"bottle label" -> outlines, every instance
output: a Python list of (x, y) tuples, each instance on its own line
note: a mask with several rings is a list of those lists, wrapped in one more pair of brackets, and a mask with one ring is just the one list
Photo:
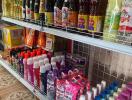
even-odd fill
[(81, 30), (87, 30), (87, 26), (88, 22), (87, 24), (88, 16), (89, 15), (83, 15), (79, 14), (78, 19), (78, 28)]
[(34, 18), (35, 20), (39, 20), (39, 13), (34, 13)]
[(103, 22), (103, 17), (101, 16), (89, 16), (88, 25), (88, 30), (91, 32), (101, 32), (102, 31), (101, 27), (102, 29), (102, 23), (103, 25), (102, 20)]
[(69, 11), (68, 14), (68, 26), (74, 28), (78, 27), (77, 26), (78, 14), (76, 11)]
[(57, 26), (61, 26), (62, 24), (62, 12), (58, 7), (54, 7), (54, 25)]
[(67, 7), (63, 7), (62, 10), (62, 26), (65, 27), (68, 25), (68, 8)]
[(54, 15), (53, 12), (45, 12), (45, 24), (49, 25), (53, 25), (53, 19)]
[(120, 33), (121, 32), (131, 33), (132, 31), (132, 7), (128, 6), (127, 7), (123, 7), (121, 17), (119, 29)]

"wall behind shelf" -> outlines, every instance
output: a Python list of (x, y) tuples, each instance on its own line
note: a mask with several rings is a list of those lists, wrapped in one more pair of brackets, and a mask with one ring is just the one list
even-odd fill
[[(73, 52), (81, 55), (82, 56), (88, 57), (87, 58), (89, 62), (89, 58), (90, 59), (94, 60), (92, 62), (92, 69), (91, 68), (91, 65), (89, 69), (91, 69), (92, 70), (92, 71), (91, 78), (91, 82), (94, 87), (97, 83), (99, 83), (103, 80), (107, 81), (108, 85), (109, 84), (113, 81), (115, 80), (119, 80), (121, 82), (119, 83), (124, 83), (132, 81), (132, 76), (131, 76), (132, 74), (132, 70), (130, 71), (129, 69), (129, 72), (131, 75), (127, 76), (122, 74), (119, 75), (116, 70), (114, 70), (114, 68), (116, 68), (117, 65), (118, 67), (118, 69), (123, 68), (124, 68), (124, 69), (128, 67), (132, 69), (132, 60), (132, 56), (130, 56), (123, 54), (115, 52), (110, 51), (105, 49), (103, 49), (96, 47), (81, 43), (77, 42), (74, 42), (74, 47)], [(114, 72), (109, 69), (113, 68), (113, 70), (115, 71)], [(125, 70), (121, 69), (121, 73), (122, 72)], [(94, 54), (92, 58), (91, 57), (92, 54)]]

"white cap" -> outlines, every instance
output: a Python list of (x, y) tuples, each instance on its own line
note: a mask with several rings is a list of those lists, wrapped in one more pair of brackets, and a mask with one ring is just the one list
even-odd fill
[(94, 99), (97, 95), (97, 88), (94, 87), (92, 88), (93, 94)]
[(121, 93), (122, 91), (121, 87), (120, 89), (119, 87), (117, 90), (118, 93)]
[(116, 100), (112, 97), (108, 97), (110, 98), (107, 100)]
[(33, 58), (33, 62), (38, 61), (38, 57), (36, 56), (34, 57)]
[(39, 60), (39, 65), (40, 67), (44, 65), (44, 61), (43, 60)]
[(106, 87), (106, 81), (102, 81), (101, 83), (103, 91)]
[(113, 97), (116, 98), (118, 97), (118, 93), (113, 93)]
[(43, 59), (47, 58), (47, 55), (46, 54), (42, 54), (41, 57), (41, 59)]
[(51, 65), (53, 69), (56, 68), (56, 62), (51, 62)]
[(92, 93), (93, 92), (89, 91), (88, 90), (87, 95), (88, 100), (92, 100)]
[(61, 60), (61, 56), (56, 56), (57, 62), (60, 62)]
[(49, 59), (47, 58), (44, 59), (44, 64), (45, 64), (49, 63)]
[(79, 99), (80, 100), (86, 100), (86, 99), (85, 95), (81, 95)]
[(51, 60), (51, 62), (56, 62), (57, 61), (56, 57), (52, 57)]
[(40, 68), (40, 73), (45, 73), (46, 72), (45, 65), (42, 65)]
[(126, 88), (126, 84), (122, 84), (122, 87), (123, 89)]
[(49, 70), (51, 70), (51, 64), (47, 63), (45, 65), (46, 71)]
[(101, 84), (97, 84), (97, 88), (100, 95), (101, 91), (101, 87), (102, 89)]
[(61, 57), (62, 60), (65, 60), (65, 56), (63, 54)]
[(29, 65), (33, 64), (33, 58), (28, 58), (27, 61), (27, 65)]
[(34, 67), (35, 68), (39, 68), (39, 63), (40, 62), (36, 61), (35, 60), (33, 68)]

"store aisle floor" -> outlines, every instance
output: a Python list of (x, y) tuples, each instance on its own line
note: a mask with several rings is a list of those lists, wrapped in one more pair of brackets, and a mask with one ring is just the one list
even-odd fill
[(33, 98), (33, 96), (31, 92), (25, 87), (7, 71), (1, 66), (0, 67), (0, 100), (38, 100), (35, 98)]

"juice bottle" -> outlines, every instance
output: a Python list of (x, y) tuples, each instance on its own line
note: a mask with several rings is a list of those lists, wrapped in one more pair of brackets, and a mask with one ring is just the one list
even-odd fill
[(22, 18), (23, 20), (26, 19), (26, 0), (22, 0)]
[(115, 41), (117, 37), (119, 25), (121, 13), (121, 9), (123, 0), (108, 0), (107, 11), (106, 10), (106, 15), (105, 19), (103, 33), (104, 31), (103, 38), (104, 40), (113, 41)]
[(48, 25), (53, 25), (54, 21), (53, 18), (54, 20), (54, 0), (46, 0), (45, 3), (45, 24)]
[(40, 17), (40, 25), (43, 26), (45, 18), (45, 0), (40, 0), (40, 7), (39, 11)]
[(30, 13), (30, 0), (26, 0), (26, 19), (28, 22), (31, 18)]
[(62, 27), (66, 28), (68, 24), (68, 16), (69, 4), (69, 0), (65, 0), (63, 4), (62, 11)]
[(35, 0), (34, 9), (34, 19), (36, 24), (38, 24), (39, 16), (39, 10), (40, 0)]
[(123, 41), (123, 44), (125, 40), (125, 44), (128, 45), (132, 45), (132, 0), (125, 0), (125, 2), (123, 4), (121, 12), (121, 17), (119, 25), (119, 32), (118, 39), (122, 41), (119, 41), (122, 43)]
[(29, 21), (33, 22), (34, 18), (34, 8), (35, 0), (30, 0), (30, 16), (31, 20)]
[(79, 9), (80, 7), (78, 18), (78, 29), (82, 31), (86, 31), (88, 26), (87, 24), (89, 23), (87, 23), (88, 17), (88, 13), (86, 7), (86, 3), (88, 3), (84, 0), (80, 0), (80, 4), (79, 2), (80, 6)]
[(56, 0), (56, 2), (54, 8), (54, 25), (57, 26), (61, 26), (62, 24), (62, 10), (63, 0)]
[(78, 12), (75, 1), (74, 0), (70, 0), (69, 6), (68, 17), (68, 28), (71, 29), (76, 29), (77, 27), (77, 25), (78, 21), (77, 23), (78, 19)]

